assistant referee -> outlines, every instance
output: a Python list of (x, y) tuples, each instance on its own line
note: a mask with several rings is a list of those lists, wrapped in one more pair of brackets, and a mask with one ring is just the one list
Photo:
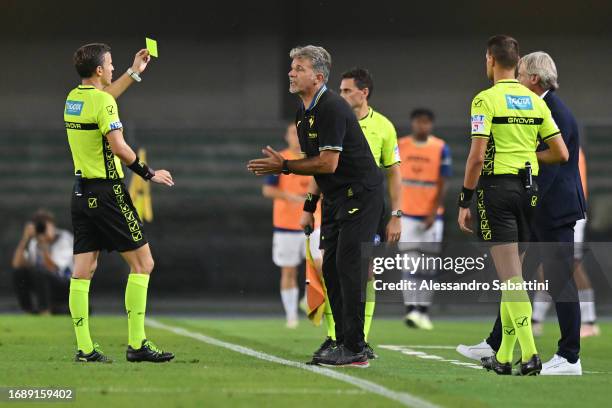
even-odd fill
[[(75, 183), (71, 206), (71, 213), (74, 232), (74, 248), (75, 264), (70, 286), (69, 305), (77, 340), (76, 362), (109, 362), (110, 360), (91, 339), (89, 329), (89, 292), (90, 282), (96, 269), (100, 250), (118, 251), (131, 268), (125, 293), (125, 304), (128, 317), (128, 345), (126, 355), (128, 361), (138, 362), (142, 361), (159, 362), (171, 360), (175, 355), (159, 349), (145, 337), (144, 321), (148, 283), (154, 262), (139, 218), (123, 180), (122, 162), (143, 179), (170, 186), (174, 184), (170, 173), (165, 170), (154, 171), (139, 159), (124, 139), (116, 102), (113, 96), (103, 90), (111, 85), (114, 70), (109, 46), (98, 43), (81, 46), (74, 54), (74, 65), (83, 83), (70, 92), (65, 103), (64, 117), (66, 130), (74, 164)], [(127, 81), (140, 80), (138, 73), (128, 70), (129, 78), (123, 75), (118, 93), (125, 91)], [(144, 49), (140, 54), (146, 64), (150, 58)]]
[[(531, 224), (538, 198), (534, 177), (538, 175), (539, 163), (557, 163), (568, 161), (568, 152), (560, 132), (553, 119), (550, 111), (540, 97), (518, 82), (514, 77), (519, 59), (519, 45), (514, 38), (502, 34), (490, 38), (487, 44), (486, 60), (487, 76), (495, 85), (477, 94), (471, 105), (471, 149), (467, 160), (463, 188), (459, 200), (459, 225), (462, 231), (472, 233), (470, 206), (477, 183), (478, 236), (482, 241), (492, 243), (490, 250), (498, 276), (502, 282), (523, 283), (518, 243), (529, 239)], [(494, 370), (497, 374), (506, 375), (512, 374), (512, 360), (515, 343), (519, 342), (522, 353), (519, 374), (524, 375), (537, 375), (541, 370), (542, 364), (534, 342), (531, 326), (531, 304), (526, 290), (503, 290), (500, 313), (503, 329), (502, 343), (496, 355), (482, 361), (485, 368)], [(536, 152), (539, 138), (549, 146), (548, 150)]]
[(264, 149), (267, 158), (249, 161), (248, 169), (258, 175), (285, 173), (313, 175), (320, 191), (310, 191), (303, 209), (310, 214), (309, 221), (311, 226), (319, 194), (323, 194), (320, 247), (324, 250), (323, 273), (335, 322), (337, 347), (329, 349), (324, 353), (313, 356), (313, 363), (335, 366), (351, 365), (365, 367), (369, 366), (364, 339), (364, 294), (367, 276), (367, 260), (362, 266), (361, 244), (373, 242), (383, 209), (383, 175), (375, 162), (371, 150), (355, 116), (350, 107), (340, 96), (327, 89), (326, 85), (331, 67), (331, 57), (323, 47), (309, 45), (292, 49), (290, 55), (292, 62), (289, 74), (290, 93), (299, 95), (303, 103), (296, 114), (296, 123), (301, 147), (307, 158), (296, 160), (286, 160), (269, 146)]

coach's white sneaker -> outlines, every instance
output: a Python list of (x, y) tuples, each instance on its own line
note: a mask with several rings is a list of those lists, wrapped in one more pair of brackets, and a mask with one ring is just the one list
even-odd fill
[(582, 370), (580, 358), (576, 363), (572, 364), (568, 362), (568, 360), (556, 354), (552, 358), (552, 359), (542, 364), (542, 369), (539, 375), (569, 375), (582, 376)]
[(489, 357), (493, 356), (495, 353), (489, 344), (484, 340), (480, 343), (475, 345), (465, 345), (461, 344), (457, 346), (456, 351), (465, 357), (480, 362), (482, 358)]
[(295, 329), (299, 326), (299, 322), (296, 318), (295, 320), (287, 320), (286, 324), (286, 328), (291, 329)]

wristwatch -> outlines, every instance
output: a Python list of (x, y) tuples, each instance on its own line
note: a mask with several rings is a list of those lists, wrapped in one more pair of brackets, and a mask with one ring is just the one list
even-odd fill
[(281, 172), (286, 175), (291, 174), (291, 172), (288, 166), (288, 160), (283, 160), (282, 166), (282, 170)]
[(396, 210), (391, 212), (391, 216), (395, 217), (400, 218), (404, 215), (403, 214), (402, 210)]
[(129, 69), (128, 67), (127, 73), (133, 80), (137, 82), (141, 82), (141, 77), (130, 67)]

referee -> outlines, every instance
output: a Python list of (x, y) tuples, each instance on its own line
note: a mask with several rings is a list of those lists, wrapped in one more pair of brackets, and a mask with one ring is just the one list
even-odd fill
[[(519, 287), (523, 282), (518, 242), (527, 241), (530, 236), (530, 226), (538, 199), (537, 187), (532, 178), (538, 175), (538, 162), (549, 164), (568, 161), (568, 151), (550, 111), (543, 100), (515, 79), (516, 68), (519, 61), (519, 45), (514, 38), (502, 34), (490, 38), (487, 44), (486, 62), (487, 76), (495, 85), (477, 94), (471, 105), (471, 147), (466, 166), (463, 189), (460, 195), (458, 223), (462, 231), (472, 233), (470, 205), (477, 185), (478, 233), (480, 240), (491, 243), (491, 253), (499, 279), (506, 284), (512, 283)], [(503, 328), (501, 345), (496, 355), (489, 359), (483, 359), (483, 366), (501, 375), (512, 375), (512, 360), (515, 343), (519, 342), (522, 354), (519, 374), (524, 375), (537, 375), (543, 367), (536, 349), (530, 324), (532, 309), (527, 292), (523, 289), (503, 289), (500, 313)], [(539, 138), (548, 145), (550, 149), (536, 152)]]
[[(126, 355), (127, 361), (138, 362), (144, 361), (157, 362), (169, 361), (175, 356), (171, 353), (162, 351), (145, 337), (144, 320), (148, 284), (154, 263), (141, 221), (133, 205), (128, 191), (123, 182), (124, 175), (121, 162), (142, 178), (170, 186), (174, 184), (170, 173), (165, 170), (154, 171), (138, 159), (134, 152), (125, 142), (115, 100), (111, 94), (103, 90), (111, 85), (113, 70), (110, 47), (104, 44), (97, 43), (82, 46), (74, 53), (74, 65), (83, 83), (70, 92), (65, 103), (64, 118), (76, 176), (74, 191), (72, 195), (71, 212), (74, 234), (74, 250), (75, 262), (73, 275), (70, 284), (69, 305), (77, 340), (78, 351), (76, 357), (77, 362), (107, 362), (111, 361), (91, 339), (89, 329), (89, 292), (90, 282), (97, 266), (97, 260), (101, 250), (118, 251), (131, 268), (125, 293), (125, 304), (128, 317), (128, 346)], [(140, 76), (131, 69), (121, 79), (119, 86), (111, 87), (118, 94), (125, 90), (130, 81), (140, 81)], [(144, 66), (150, 58), (146, 52), (140, 51)]]
[(291, 93), (299, 95), (303, 103), (295, 116), (301, 148), (307, 157), (299, 160), (286, 160), (269, 146), (262, 151), (268, 158), (252, 160), (248, 163), (248, 169), (257, 175), (292, 173), (304, 175), (314, 175), (319, 191), (311, 191), (304, 205), (305, 212), (310, 213), (309, 224), (313, 224), (313, 214), (321, 192), (324, 196), (322, 208), (321, 242), (320, 247), (324, 250), (323, 273), (335, 322), (337, 346), (313, 357), (313, 363), (335, 366), (369, 367), (364, 338), (364, 294), (367, 276), (367, 268), (362, 268), (361, 243), (372, 243), (383, 209), (383, 198), (382, 173), (376, 164), (367, 141), (351, 108), (340, 96), (327, 89), (326, 85), (331, 67), (331, 58), (328, 52), (321, 47), (309, 45), (292, 49), (290, 55), (292, 62), (289, 74), (289, 89)]

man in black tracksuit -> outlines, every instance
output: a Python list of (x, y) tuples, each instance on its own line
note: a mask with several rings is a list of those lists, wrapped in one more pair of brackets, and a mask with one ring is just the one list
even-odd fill
[(323, 273), (336, 326), (336, 346), (318, 350), (313, 357), (313, 363), (335, 366), (354, 365), (362, 367), (368, 366), (363, 330), (364, 322), (364, 296), (367, 277), (367, 259), (362, 259), (361, 244), (372, 243), (383, 211), (383, 175), (375, 162), (366, 139), (350, 106), (338, 95), (326, 88), (331, 61), (329, 54), (321, 47), (307, 46), (292, 49), (290, 55), (293, 60), (289, 76), (291, 92), (299, 95), (303, 102), (295, 116), (301, 148), (306, 158), (298, 160), (286, 160), (270, 147), (263, 149), (268, 158), (249, 161), (248, 168), (257, 175), (287, 173), (314, 175), (315, 180), (304, 206), (303, 225), (312, 225), (314, 212), (319, 195), (323, 193), (321, 236), (320, 248), (324, 250)]

